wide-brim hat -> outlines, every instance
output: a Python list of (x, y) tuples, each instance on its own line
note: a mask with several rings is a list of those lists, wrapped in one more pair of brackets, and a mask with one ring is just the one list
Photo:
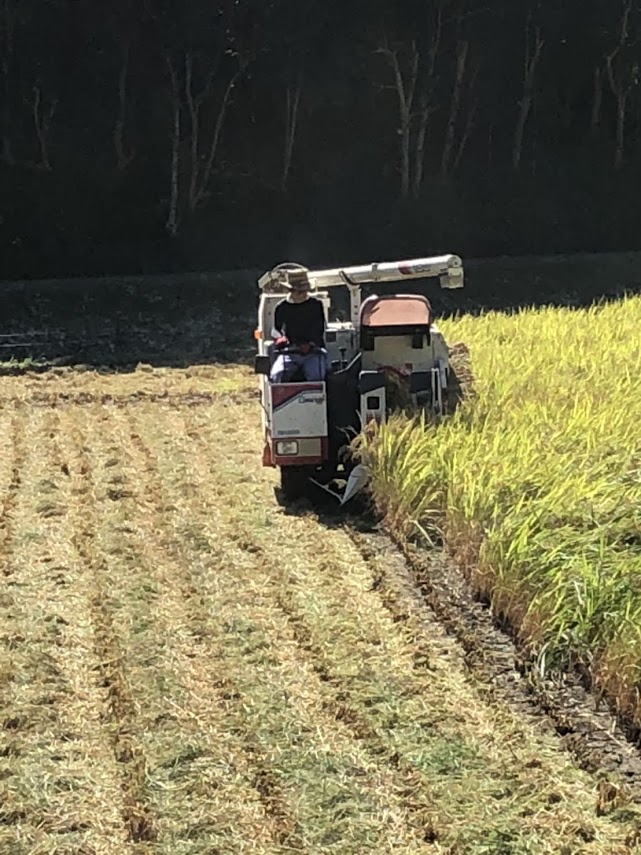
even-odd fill
[(284, 284), (287, 291), (310, 291), (312, 288), (307, 272), (295, 270), (288, 273), (288, 281)]

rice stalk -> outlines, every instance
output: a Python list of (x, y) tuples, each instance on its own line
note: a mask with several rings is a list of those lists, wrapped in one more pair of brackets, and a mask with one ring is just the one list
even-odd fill
[(490, 313), (479, 318), (464, 317), (442, 324), (447, 338), (465, 341), (471, 350), (476, 394), (450, 419), (436, 425), (399, 415), (363, 443), (362, 452), (373, 472), (373, 491), (378, 508), (401, 535), (414, 531), (438, 532), (478, 589), (489, 598), (495, 611), (508, 620), (533, 657), (545, 651), (548, 668), (564, 668), (580, 662), (595, 682), (635, 724), (641, 723), (641, 706), (637, 697), (641, 676), (641, 648), (638, 644), (641, 610), (641, 356), (638, 334), (641, 318), (641, 298), (628, 298), (618, 303), (577, 311), (558, 309), (525, 310), (511, 316)]

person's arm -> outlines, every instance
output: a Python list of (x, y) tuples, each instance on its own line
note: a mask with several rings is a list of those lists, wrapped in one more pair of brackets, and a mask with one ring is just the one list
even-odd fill
[(285, 330), (286, 330), (286, 322), (285, 318), (286, 312), (286, 305), (285, 301), (281, 301), (276, 307), (274, 318), (273, 328), (271, 332), (271, 336), (274, 342), (274, 346), (277, 348), (281, 348), (287, 345), (288, 341)]
[(315, 298), (315, 314), (313, 328), (310, 330), (312, 333), (311, 341), (317, 346), (324, 347), (325, 331), (325, 321), (324, 308), (322, 302)]
[(272, 333), (272, 337), (277, 337), (277, 335), (283, 335), (284, 323), (284, 314), (283, 310), (284, 302), (279, 302), (276, 307), (274, 317), (274, 321)]

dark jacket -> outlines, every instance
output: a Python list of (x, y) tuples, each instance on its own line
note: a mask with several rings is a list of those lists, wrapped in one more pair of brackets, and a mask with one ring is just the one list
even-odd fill
[(284, 300), (278, 304), (275, 311), (274, 326), (279, 333), (287, 337), (291, 344), (296, 345), (307, 343), (312, 343), (319, 347), (325, 347), (325, 321), (323, 305), (320, 300), (311, 297), (301, 303), (295, 303)]

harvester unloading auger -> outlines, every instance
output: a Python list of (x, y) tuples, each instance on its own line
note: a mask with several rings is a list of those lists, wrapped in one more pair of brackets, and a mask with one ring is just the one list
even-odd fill
[[(310, 270), (295, 264), (283, 264), (264, 274), (258, 284), (262, 291), (258, 311), (256, 373), (259, 373), (264, 433), (263, 465), (280, 468), (282, 493), (289, 499), (306, 494), (311, 482), (334, 493), (345, 504), (367, 483), (367, 473), (350, 452), (352, 441), (371, 421), (382, 424), (391, 410), (399, 408), (423, 411), (436, 419), (453, 411), (460, 396), (460, 388), (447, 343), (433, 320), (431, 306), (426, 297), (416, 294), (373, 295), (362, 301), (362, 285), (438, 277), (442, 288), (455, 289), (464, 287), (462, 259), (454, 254), (438, 257), (324, 270)], [(323, 303), (326, 321), (327, 374), (322, 381), (307, 382), (295, 372), (283, 382), (271, 382), (269, 374), (278, 354), (272, 338), (276, 305), (287, 296), (290, 282), (305, 273), (313, 295)], [(341, 286), (349, 293), (350, 321), (330, 320), (331, 301), (328, 289)], [(342, 496), (327, 486), (340, 480), (347, 482)]]

